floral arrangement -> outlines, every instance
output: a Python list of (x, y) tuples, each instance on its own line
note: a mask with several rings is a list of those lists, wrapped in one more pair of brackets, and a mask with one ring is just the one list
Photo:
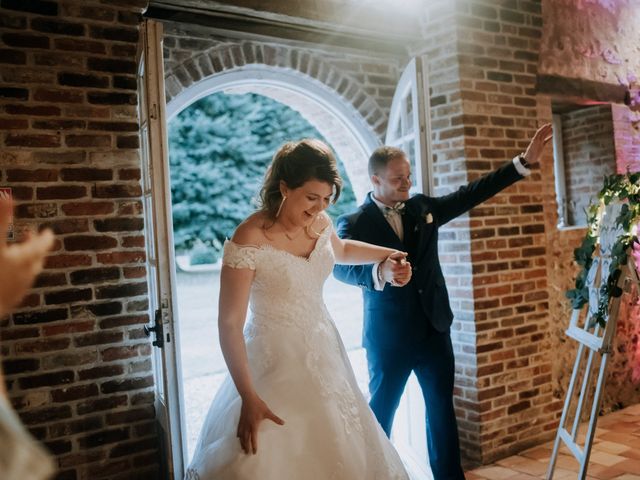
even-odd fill
[(575, 280), (575, 288), (567, 291), (566, 295), (570, 300), (574, 309), (581, 309), (589, 301), (589, 292), (587, 280), (588, 273), (593, 261), (593, 257), (598, 241), (601, 224), (605, 207), (610, 204), (612, 200), (623, 202), (619, 215), (615, 220), (615, 225), (623, 230), (622, 234), (618, 236), (612, 248), (612, 258), (607, 278), (600, 289), (599, 304), (596, 312), (590, 320), (590, 324), (605, 326), (610, 299), (622, 295), (622, 289), (616, 285), (621, 274), (621, 269), (627, 262), (629, 253), (634, 258), (636, 266), (640, 274), (640, 241), (638, 237), (640, 226), (640, 173), (628, 173), (609, 176), (605, 178), (604, 185), (597, 197), (597, 201), (591, 204), (587, 211), (588, 229), (580, 247), (574, 250), (574, 259), (581, 269)]

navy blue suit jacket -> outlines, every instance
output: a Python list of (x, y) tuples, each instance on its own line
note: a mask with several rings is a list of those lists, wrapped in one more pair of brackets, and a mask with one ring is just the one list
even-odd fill
[(407, 201), (403, 216), (404, 244), (397, 236), (377, 206), (368, 195), (366, 200), (354, 213), (341, 216), (337, 222), (337, 233), (342, 238), (355, 239), (408, 252), (413, 271), (411, 280), (405, 287), (393, 287), (386, 283), (382, 292), (374, 289), (372, 274), (373, 265), (335, 265), (334, 276), (345, 283), (362, 287), (364, 300), (364, 317), (363, 344), (365, 348), (390, 348), (409, 347), (420, 342), (427, 335), (429, 324), (438, 332), (446, 332), (449, 328), (453, 318), (444, 276), (439, 262), (437, 241), (439, 227), (471, 209), (522, 178), (512, 163), (510, 162), (446, 196), (432, 197), (416, 194)]

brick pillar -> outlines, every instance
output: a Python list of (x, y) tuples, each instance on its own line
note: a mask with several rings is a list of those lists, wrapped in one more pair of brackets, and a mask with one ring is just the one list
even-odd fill
[(135, 57), (139, 39), (138, 24), (146, 1), (32, 1), (2, 0), (0, 11), (0, 129), (0, 185), (12, 187), (16, 205), (16, 229), (49, 225), (57, 235), (56, 245), (34, 289), (15, 314), (0, 320), (4, 369), (12, 401), (23, 421), (57, 458), (61, 479), (156, 478), (159, 468), (150, 344), (141, 327), (149, 321), (141, 197)]
[[(418, 52), (425, 57), (428, 63), (428, 79), (430, 99), (435, 195), (444, 195), (469, 182), (465, 156), (465, 128), (462, 121), (463, 105), (460, 89), (460, 77), (455, 3), (443, 0), (429, 3), (423, 22), (424, 49)], [(480, 419), (477, 400), (476, 330), (473, 299), (473, 273), (471, 259), (470, 225), (468, 215), (464, 215), (441, 228), (439, 234), (439, 255), (445, 276), (455, 318), (451, 330), (452, 341), (456, 359), (456, 372), (454, 396), (463, 459), (466, 463), (477, 464), (481, 462), (481, 452), (478, 447), (480, 440)]]
[[(463, 455), (468, 463), (486, 463), (549, 437), (556, 422), (557, 406), (551, 395), (551, 369), (548, 335), (548, 306), (545, 228), (541, 176), (537, 171), (531, 176), (441, 229), (440, 252), (456, 318), (451, 331), (457, 362), (455, 396)], [(424, 31), (427, 46), (423, 51), (430, 63), (432, 137), (437, 194), (443, 194), (496, 168), (525, 149), (538, 124), (551, 119), (549, 100), (536, 97), (535, 79), (541, 30), (540, 2), (503, 2), (499, 5), (487, 0), (464, 0), (456, 2), (429, 2)]]
[[(551, 387), (551, 367), (548, 337), (548, 304), (544, 213), (540, 172), (536, 170), (531, 177), (521, 181), (470, 213), (471, 259), (473, 271), (473, 299), (475, 311), (478, 398), (477, 404), (480, 415), (480, 448), (483, 464), (548, 438), (555, 425)], [(461, 122), (464, 127), (466, 167), (470, 180), (495, 168), (524, 150), (539, 124), (550, 119), (547, 100), (536, 97), (535, 87), (541, 26), (540, 2), (505, 2), (499, 5), (489, 1), (470, 0), (458, 2), (460, 80), (463, 111)]]

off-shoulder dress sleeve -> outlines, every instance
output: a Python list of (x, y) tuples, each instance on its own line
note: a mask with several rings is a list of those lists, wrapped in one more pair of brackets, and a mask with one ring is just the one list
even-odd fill
[(238, 244), (230, 240), (226, 240), (224, 245), (222, 263), (227, 266), (238, 269), (245, 269), (256, 270), (256, 255), (259, 250), (259, 248), (255, 246)]

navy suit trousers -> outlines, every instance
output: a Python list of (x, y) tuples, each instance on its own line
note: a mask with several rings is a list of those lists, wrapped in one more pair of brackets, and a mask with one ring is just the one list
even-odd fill
[(430, 464), (435, 480), (459, 480), (465, 478), (460, 462), (460, 453), (456, 418), (453, 403), (454, 369), (454, 355), (449, 331), (441, 333), (431, 328), (426, 339), (409, 348), (393, 349), (367, 348), (367, 356), (370, 378), (369, 388), (371, 395), (370, 405), (379, 422), (388, 436), (390, 436), (393, 419), (410, 373), (414, 371), (421, 387), (426, 407), (427, 442)]

